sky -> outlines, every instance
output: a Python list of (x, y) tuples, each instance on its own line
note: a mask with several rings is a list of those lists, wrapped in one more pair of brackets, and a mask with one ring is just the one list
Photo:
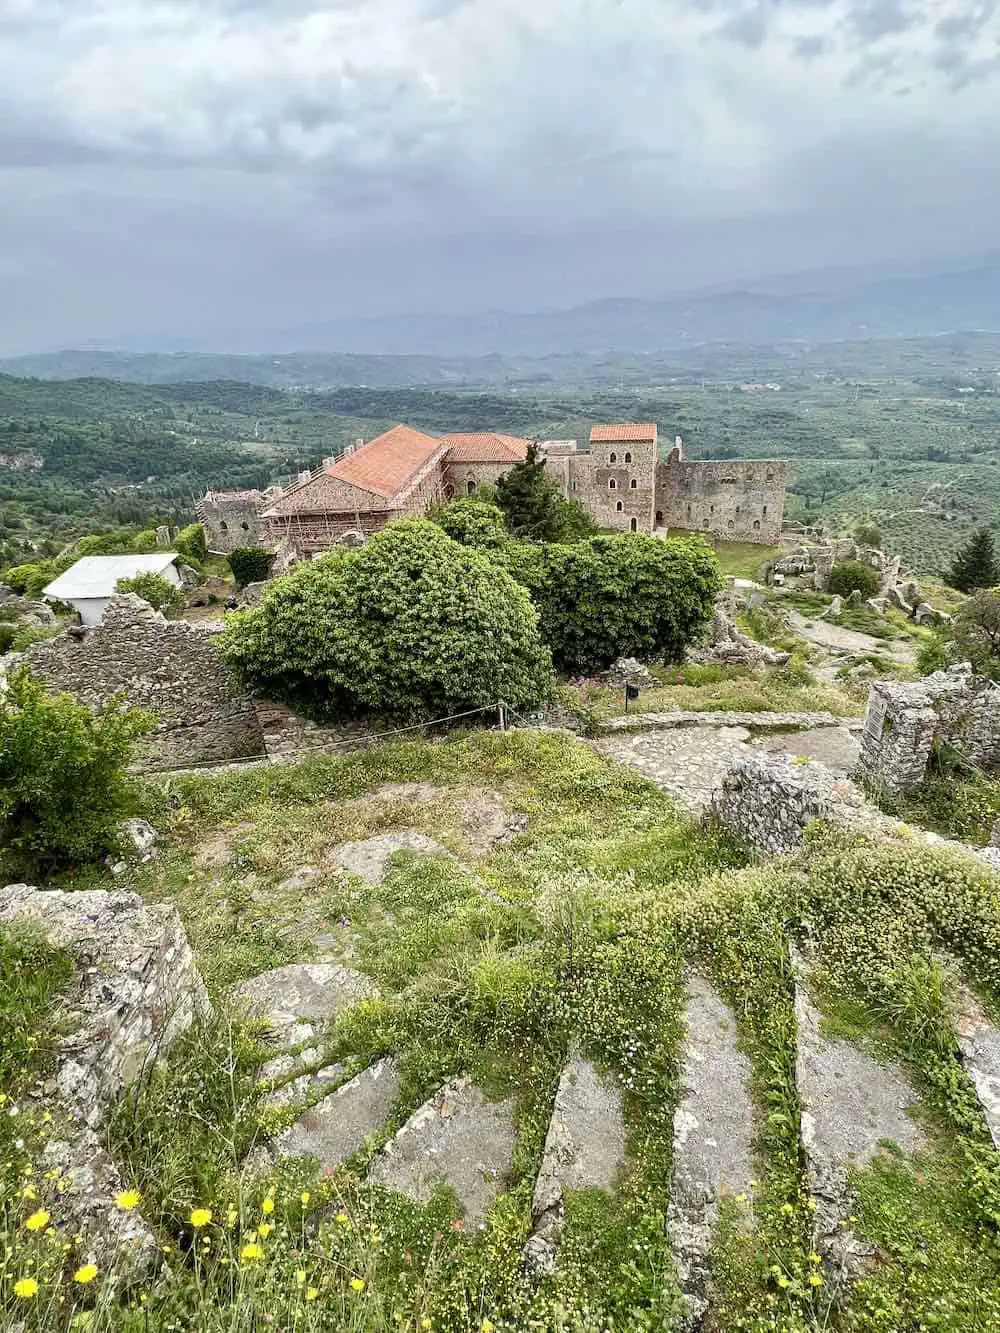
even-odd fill
[(650, 297), (804, 270), (969, 261), (996, 246), (1000, 220), (1000, 0), (0, 0), (0, 354), (91, 344), (188, 346), (235, 350), (326, 320), (411, 313), (560, 308), (608, 296)]

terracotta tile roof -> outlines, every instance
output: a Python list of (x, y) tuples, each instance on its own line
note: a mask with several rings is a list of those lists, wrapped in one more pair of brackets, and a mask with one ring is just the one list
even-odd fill
[(646, 442), (657, 441), (657, 424), (640, 424), (624, 423), (601, 425), (595, 426), (591, 432), (590, 439), (592, 443), (633, 442)]
[(440, 441), (404, 425), (398, 425), (344, 457), (327, 470), (327, 475), (388, 499), (396, 495), (443, 447)]
[(449, 446), (448, 462), (513, 462), (524, 460), (531, 441), (517, 437), (490, 432), (450, 433), (441, 437), (441, 442)]

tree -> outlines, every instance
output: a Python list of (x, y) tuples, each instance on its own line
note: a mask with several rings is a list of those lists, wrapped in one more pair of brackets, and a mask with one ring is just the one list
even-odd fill
[(507, 528), (504, 512), (495, 504), (473, 497), (460, 497), (437, 508), (428, 516), (450, 537), (463, 545), (482, 550), (497, 550), (509, 540), (510, 534)]
[(180, 531), (174, 544), (177, 551), (189, 561), (199, 565), (207, 559), (208, 554), (207, 543), (202, 525), (196, 522), (187, 526)]
[(542, 634), (558, 668), (574, 675), (599, 671), (621, 656), (678, 660), (712, 615), (721, 577), (714, 551), (698, 536), (667, 539), (621, 534), (568, 545), (512, 543), (501, 557), (516, 579), (529, 589), (539, 614)]
[(65, 693), (51, 693), (23, 667), (11, 674), (6, 691), (0, 694), (0, 862), (18, 872), (49, 871), (72, 864), (95, 860), (116, 846), (120, 819), (134, 812), (138, 788), (127, 772), (136, 741), (151, 729), (153, 719), (116, 699), (94, 712)]
[(227, 559), (238, 587), (242, 588), (252, 583), (265, 581), (268, 577), (274, 556), (262, 548), (253, 547), (234, 550)]
[(880, 529), (872, 522), (862, 522), (857, 525), (854, 531), (854, 540), (860, 545), (881, 549), (883, 539)]
[(258, 607), (232, 617), (222, 638), (222, 651), (243, 683), (327, 716), (370, 713), (410, 721), (442, 718), (504, 701), (516, 709), (529, 709), (546, 697), (551, 686), (551, 660), (539, 636), (538, 617), (525, 590), (484, 554), (462, 546), (425, 518), (394, 521), (358, 550), (339, 550), (300, 566), (267, 588)]
[(858, 591), (864, 599), (875, 596), (880, 586), (879, 576), (875, 570), (860, 561), (846, 560), (834, 565), (830, 575), (829, 590), (831, 594), (846, 597)]
[(981, 588), (990, 588), (1000, 583), (1000, 565), (997, 560), (993, 535), (989, 529), (983, 528), (976, 531), (958, 553), (945, 579), (948, 584), (962, 592), (969, 593)]
[(116, 586), (117, 593), (132, 593), (143, 599), (157, 611), (171, 610), (179, 606), (182, 600), (181, 589), (161, 575), (150, 571), (145, 571), (128, 578), (120, 579)]
[(950, 628), (955, 660), (970, 662), (976, 672), (1000, 682), (1000, 593), (982, 590), (973, 595), (959, 610)]
[(531, 541), (574, 541), (595, 533), (598, 527), (579, 503), (568, 501), (562, 496), (556, 482), (545, 474), (545, 460), (538, 457), (537, 445), (531, 444), (525, 460), (514, 465), (496, 484), (496, 502), (506, 517), (508, 527), (515, 536)]

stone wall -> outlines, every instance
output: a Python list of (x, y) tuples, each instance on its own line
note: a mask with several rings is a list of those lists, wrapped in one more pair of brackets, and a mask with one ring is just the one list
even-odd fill
[(546, 466), (554, 468), (557, 462), (561, 462), (568, 485), (567, 497), (581, 503), (600, 526), (625, 532), (634, 531), (649, 534), (653, 529), (657, 445), (654, 441), (593, 442), (588, 453), (567, 454), (563, 460), (554, 459)]
[(196, 507), (197, 516), (203, 527), (210, 552), (227, 554), (237, 549), (263, 545), (264, 531), (259, 515), (266, 499), (259, 490), (233, 492), (209, 491)]
[(462, 461), (446, 465), (444, 472), (444, 495), (445, 499), (462, 497), (472, 493), (480, 486), (494, 484), (514, 466), (514, 460), (503, 462), (468, 462)]
[(785, 499), (786, 465), (776, 460), (690, 461), (683, 458), (658, 464), (656, 470), (656, 526), (698, 530), (726, 540), (777, 544), (781, 534)]
[(1000, 687), (988, 679), (975, 677), (967, 664), (936, 673), (912, 684), (879, 679), (871, 688), (858, 768), (858, 776), (891, 792), (906, 792), (923, 781), (934, 742), (950, 744), (972, 763), (990, 773), (1000, 769)]
[(251, 696), (237, 690), (213, 640), (220, 628), (167, 621), (137, 596), (129, 594), (114, 597), (100, 626), (33, 645), (22, 658), (32, 671), (54, 688), (66, 690), (93, 707), (122, 692), (130, 703), (158, 716), (156, 730), (145, 740), (138, 767), (149, 772), (263, 756), (265, 752), (262, 731)]

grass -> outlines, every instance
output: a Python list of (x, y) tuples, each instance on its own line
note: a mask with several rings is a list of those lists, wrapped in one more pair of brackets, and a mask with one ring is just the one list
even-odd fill
[[(757, 581), (761, 579), (763, 568), (767, 563), (780, 557), (784, 552), (785, 548), (781, 546), (771, 546), (752, 543), (729, 542), (712, 537), (712, 541), (723, 577), (733, 577)], [(670, 529), (668, 536), (688, 535), (685, 529)]]
[[(160, 1281), (120, 1295), (99, 1277), (84, 1291), (47, 1259), (24, 1225), (37, 1201), (12, 1199), (0, 1243), (0, 1308), (32, 1333), (69, 1331), (257, 1333), (264, 1310), (277, 1328), (314, 1331), (447, 1330), (452, 1333), (680, 1330), (682, 1317), (668, 1234), (684, 966), (701, 968), (733, 1007), (759, 1119), (754, 1184), (747, 1199), (727, 1202), (715, 1242), (712, 1326), (718, 1333), (923, 1328), (991, 1333), (1000, 1289), (1000, 1181), (947, 1017), (948, 984), (928, 951), (945, 948), (992, 1007), (1000, 1000), (1000, 891), (986, 870), (913, 840), (875, 846), (817, 831), (799, 859), (748, 868), (745, 853), (710, 825), (696, 826), (653, 786), (558, 733), (475, 733), (227, 775), (163, 780), (150, 815), (165, 834), (164, 856), (114, 884), (178, 905), (215, 1009), (131, 1090), (115, 1112), (110, 1141), (172, 1265)], [(803, 1179), (789, 942), (820, 940), (829, 983), (819, 996), (841, 1038), (879, 1041), (908, 1064), (932, 1135), (928, 1152), (913, 1162), (890, 1155), (856, 1177), (858, 1227), (882, 1247), (879, 1269), (832, 1310), (811, 1243), (811, 1210)], [(225, 998), (230, 983), (276, 964), (325, 955), (365, 970), (381, 994), (344, 1015), (320, 1045), (318, 1065), (340, 1065), (340, 1081), (387, 1053), (401, 1061), (403, 1087), (384, 1127), (332, 1175), (303, 1160), (258, 1173), (242, 1169), (246, 1151), (281, 1121), (260, 1103), (261, 1034)], [(445, 1189), (423, 1207), (365, 1183), (366, 1169), (385, 1138), (449, 1077), (468, 1072), (490, 1097), (511, 1097), (519, 1136), (513, 1163), (482, 1229), (467, 1228)], [(572, 1042), (621, 1085), (628, 1141), (625, 1167), (614, 1191), (570, 1194), (555, 1275), (532, 1283), (520, 1261), (555, 1088)], [(451, 857), (398, 855), (380, 886), (339, 871), (329, 851), (346, 840), (412, 827), (438, 839)], [(482, 837), (484, 787), (528, 821), (513, 843), (489, 847)], [(57, 985), (35, 979), (36, 968), (15, 993), (25, 1009), (46, 1011), (33, 1040), (49, 1033)], [(37, 1272), (38, 1296), (16, 1299), (11, 1281)], [(416, 794), (380, 790), (401, 782), (433, 784)]]

